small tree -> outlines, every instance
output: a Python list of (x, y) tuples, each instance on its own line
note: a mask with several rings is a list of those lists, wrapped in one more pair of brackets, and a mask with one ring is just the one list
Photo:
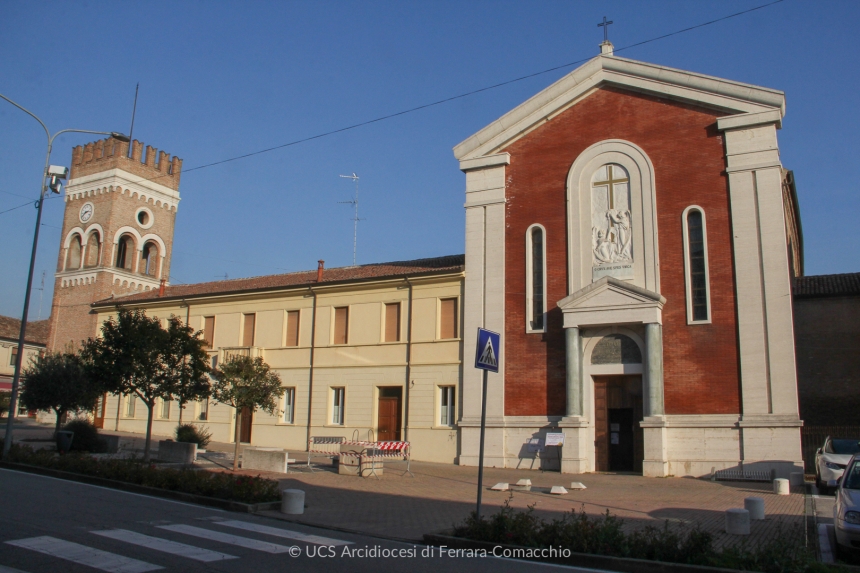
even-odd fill
[(208, 355), (205, 348), (206, 343), (200, 336), (200, 332), (195, 333), (190, 327), (184, 326), (174, 316), (169, 323), (168, 335), (171, 351), (167, 354), (171, 361), (170, 368), (175, 372), (176, 380), (172, 396), (179, 404), (179, 425), (182, 426), (182, 418), (185, 405), (189, 402), (208, 398), (211, 394), (211, 379), (206, 375), (209, 371), (208, 360)]
[(82, 354), (87, 361), (92, 376), (112, 392), (118, 394), (134, 394), (141, 398), (148, 410), (144, 460), (150, 460), (151, 434), (154, 410), (157, 400), (170, 400), (187, 386), (194, 386), (204, 383), (208, 369), (203, 342), (191, 328), (183, 325), (180, 319), (173, 317), (169, 318), (167, 330), (163, 328), (159, 319), (147, 317), (144, 311), (119, 309), (118, 315), (102, 325), (102, 338), (89, 340), (84, 343)]
[(252, 359), (246, 356), (234, 356), (228, 361), (211, 372), (213, 378), (212, 395), (215, 401), (232, 407), (235, 411), (236, 420), (233, 470), (238, 470), (238, 461), (242, 410), (247, 407), (252, 413), (259, 409), (271, 414), (276, 411), (282, 391), (279, 374), (270, 371), (269, 366), (259, 357)]
[(79, 410), (92, 410), (99, 397), (105, 389), (89, 376), (80, 357), (70, 352), (63, 353), (48, 353), (32, 362), (23, 372), (23, 385), (20, 397), (21, 404), (26, 408), (32, 410), (53, 410), (56, 414), (55, 432), (59, 430), (61, 422), (67, 412)]

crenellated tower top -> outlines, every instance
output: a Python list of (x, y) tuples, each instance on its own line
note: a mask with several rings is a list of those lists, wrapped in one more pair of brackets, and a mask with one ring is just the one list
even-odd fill
[(129, 143), (112, 137), (73, 148), (70, 179), (78, 178), (112, 169), (121, 169), (132, 174), (178, 191), (183, 160), (175, 156), (171, 158), (169, 154), (147, 145), (144, 152), (144, 144), (136, 140), (131, 141), (131, 157), (128, 156)]

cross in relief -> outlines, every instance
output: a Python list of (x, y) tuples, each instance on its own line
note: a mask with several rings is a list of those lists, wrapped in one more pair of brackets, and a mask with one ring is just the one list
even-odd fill
[(608, 42), (608, 26), (614, 22), (612, 21), (607, 21), (606, 17), (604, 15), (603, 20), (603, 22), (598, 24), (598, 27), (603, 27), (604, 29), (604, 42)]

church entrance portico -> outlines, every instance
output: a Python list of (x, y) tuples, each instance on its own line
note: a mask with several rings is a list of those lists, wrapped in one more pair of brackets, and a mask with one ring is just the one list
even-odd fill
[(562, 462), (562, 472), (578, 473), (593, 471), (635, 471), (647, 476), (667, 476), (668, 468), (664, 429), (652, 423), (664, 419), (662, 326), (661, 321), (664, 297), (616, 278), (606, 276), (558, 302), (564, 317), (566, 348), (566, 414), (560, 425), (566, 433), (566, 445)]

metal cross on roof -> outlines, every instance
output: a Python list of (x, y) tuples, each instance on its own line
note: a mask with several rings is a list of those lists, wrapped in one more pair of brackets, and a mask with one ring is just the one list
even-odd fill
[(603, 20), (603, 22), (598, 24), (598, 27), (603, 27), (604, 29), (604, 42), (608, 42), (608, 26), (614, 22), (612, 21), (607, 21), (606, 17), (604, 15)]

